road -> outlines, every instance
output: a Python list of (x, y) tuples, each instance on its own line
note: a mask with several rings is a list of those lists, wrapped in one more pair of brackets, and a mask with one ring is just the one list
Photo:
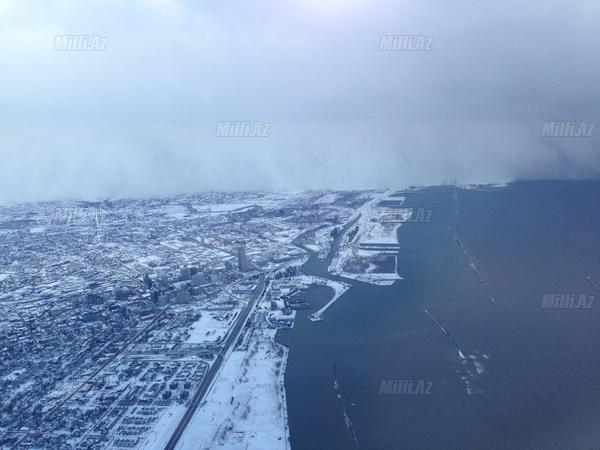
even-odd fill
[(254, 292), (253, 297), (243, 309), (235, 325), (225, 341), (221, 346), (221, 350), (200, 384), (193, 397), (186, 411), (174, 432), (164, 448), (167, 450), (173, 450), (183, 434), (204, 396), (208, 390), (221, 367), (224, 360), (224, 356), (228, 350), (237, 340), (241, 331), (245, 324), (250, 313), (264, 292), (266, 285), (265, 274), (260, 274), (259, 282)]

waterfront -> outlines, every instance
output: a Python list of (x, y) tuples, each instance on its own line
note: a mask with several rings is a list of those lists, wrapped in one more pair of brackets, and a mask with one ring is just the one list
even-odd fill
[[(600, 184), (588, 182), (533, 182), (486, 190), (458, 190), (460, 218), (457, 234), (484, 281), (480, 282), (449, 229), (456, 228), (456, 206), (453, 187), (437, 187), (406, 194), (406, 207), (431, 209), (432, 222), (404, 224), (399, 230), (398, 273), (406, 279), (391, 286), (375, 286), (343, 279), (353, 286), (327, 311), (322, 322), (311, 323), (306, 317), (311, 311), (299, 311), (294, 329), (281, 331), (277, 339), (291, 348), (285, 377), (292, 449), (350, 449), (354, 447), (332, 384), (334, 363), (348, 413), (354, 425), (361, 449), (480, 448), (579, 448), (598, 447), (600, 435), (595, 424), (599, 418), (600, 389), (596, 382), (600, 374), (596, 356), (600, 348), (597, 306), (583, 310), (542, 310), (542, 294), (552, 292), (598, 294), (585, 277), (600, 279), (600, 213), (594, 206), (600, 194)], [(431, 395), (379, 395), (381, 380), (404, 380), (431, 380)], [(465, 354), (476, 359), (461, 360), (456, 348), (424, 312), (425, 307), (450, 331)], [(318, 261), (314, 256), (303, 266), (307, 274), (325, 277), (328, 261)], [(481, 373), (473, 371), (472, 361), (478, 362)], [(317, 308), (325, 301), (321, 297), (313, 307)]]

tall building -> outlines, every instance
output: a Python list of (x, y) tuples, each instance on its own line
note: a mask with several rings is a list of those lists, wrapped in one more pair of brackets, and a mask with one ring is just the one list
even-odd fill
[(253, 264), (246, 254), (244, 246), (240, 246), (238, 249), (238, 266), (240, 271), (244, 272), (249, 271), (254, 269), (254, 265)]
[(205, 274), (202, 272), (196, 274), (191, 277), (191, 281), (193, 286), (197, 287), (205, 283)]
[(180, 281), (185, 281), (190, 280), (191, 274), (190, 268), (186, 267), (185, 267), (181, 269), (180, 274)]

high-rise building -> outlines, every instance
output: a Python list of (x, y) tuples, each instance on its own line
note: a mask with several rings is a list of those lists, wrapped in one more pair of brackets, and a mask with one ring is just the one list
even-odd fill
[(191, 273), (190, 268), (186, 267), (185, 267), (181, 269), (180, 274), (180, 281), (185, 281), (190, 280)]
[(192, 286), (196, 287), (200, 286), (206, 282), (205, 276), (206, 275), (202, 272), (196, 274), (191, 277)]
[(254, 269), (254, 266), (246, 254), (244, 246), (240, 246), (238, 249), (238, 266), (240, 271), (244, 272), (249, 271)]

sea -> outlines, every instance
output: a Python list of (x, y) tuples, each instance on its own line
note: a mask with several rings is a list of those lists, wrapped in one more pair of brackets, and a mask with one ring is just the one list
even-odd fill
[[(536, 181), (514, 183), (501, 187), (485, 186), (473, 187), (437, 186), (397, 193), (406, 198), (404, 206), (429, 211), (429, 220), (403, 224), (398, 231), (399, 248), (397, 270), (403, 280), (386, 287), (346, 280), (353, 286), (326, 311), (321, 322), (312, 322), (306, 317), (328, 301), (332, 293), (327, 287), (312, 287), (304, 293), (312, 310), (299, 310), (294, 328), (278, 331), (278, 341), (290, 348), (285, 381), (292, 450), (413, 449), (600, 449), (600, 300), (595, 299), (600, 283), (600, 181)], [(304, 265), (305, 273), (340, 280), (326, 273), (332, 254), (322, 261), (313, 256)], [(557, 293), (576, 301), (551, 303)]]

